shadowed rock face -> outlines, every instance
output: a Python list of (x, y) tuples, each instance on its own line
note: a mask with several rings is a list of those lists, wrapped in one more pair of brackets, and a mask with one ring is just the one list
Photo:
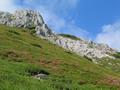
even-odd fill
[(7, 12), (0, 12), (0, 24), (3, 24), (14, 27), (20, 27), (27, 28), (31, 30), (31, 29), (36, 31), (36, 34), (41, 37), (47, 39), (53, 43), (58, 45), (69, 51), (74, 52), (79, 55), (86, 56), (92, 59), (99, 58), (107, 57), (111, 58), (115, 58), (114, 57), (109, 55), (112, 54), (116, 53), (116, 50), (115, 50), (111, 48), (107, 45), (94, 43), (95, 42), (79, 39), (81, 40), (75, 40), (52, 33), (51, 29), (45, 24), (43, 19), (41, 15), (39, 13), (32, 10), (18, 10), (13, 14), (11, 14)]

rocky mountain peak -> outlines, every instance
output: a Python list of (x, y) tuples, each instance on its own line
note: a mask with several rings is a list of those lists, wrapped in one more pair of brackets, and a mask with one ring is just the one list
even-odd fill
[[(42, 16), (39, 13), (32, 10), (17, 10), (15, 11), (14, 16), (15, 18), (18, 19), (18, 20), (21, 19), (21, 20), (24, 20), (25, 23), (26, 23), (26, 25), (25, 28), (30, 28), (30, 27), (32, 28), (38, 25), (42, 26), (44, 23)], [(29, 25), (32, 24), (32, 25)], [(32, 22), (32, 23), (31, 23)]]
[(17, 10), (12, 14), (11, 14), (7, 12), (0, 12), (0, 22), (1, 24), (5, 24), (9, 26), (17, 27), (21, 27), (30, 29), (34, 29), (36, 31), (36, 35), (37, 34), (44, 37), (49, 37), (47, 36), (52, 35), (52, 32), (44, 22), (44, 21), (41, 15), (39, 15), (41, 14), (37, 12), (32, 10)]
[(51, 42), (60, 46), (69, 51), (74, 52), (79, 55), (86, 56), (92, 59), (99, 58), (107, 57), (111, 58), (115, 58), (112, 56), (111, 55), (117, 52), (115, 51), (117, 50), (115, 50), (111, 48), (107, 45), (102, 44), (98, 44), (94, 42), (90, 41), (86, 41), (81, 39), (79, 40), (75, 40), (68, 37), (66, 37), (52, 33), (52, 31), (45, 23), (40, 13), (32, 10), (17, 10), (12, 14), (8, 12), (0, 12), (0, 24), (3, 24), (14, 27), (19, 27), (28, 28), (30, 30), (35, 30), (36, 34), (37, 35), (43, 38), (47, 39)]

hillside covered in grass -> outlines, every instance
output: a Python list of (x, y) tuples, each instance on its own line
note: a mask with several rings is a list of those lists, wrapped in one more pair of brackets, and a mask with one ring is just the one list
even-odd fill
[[(115, 70), (105, 68), (100, 65), (95, 64), (88, 59), (86, 58), (81, 57), (75, 54), (70, 52), (63, 49), (62, 48), (50, 43), (49, 41), (36, 37), (31, 30), (9, 27), (4, 25), (0, 25), (0, 90), (119, 90), (120, 88), (120, 74), (119, 74), (113, 71)], [(45, 74), (47, 78), (38, 79), (33, 76), (37, 74)]]

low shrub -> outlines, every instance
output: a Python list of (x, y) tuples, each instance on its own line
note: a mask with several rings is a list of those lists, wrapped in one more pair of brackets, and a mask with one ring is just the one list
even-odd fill
[(40, 48), (42, 48), (42, 46), (38, 44), (30, 44), (33, 46)]
[(21, 34), (13, 30), (9, 30), (9, 32), (15, 34), (15, 35), (19, 35)]

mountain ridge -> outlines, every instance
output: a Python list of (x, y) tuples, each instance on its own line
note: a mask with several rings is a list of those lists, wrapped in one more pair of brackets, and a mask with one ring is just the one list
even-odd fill
[(27, 28), (31, 30), (36, 33), (36, 35), (44, 39), (46, 39), (53, 43), (54, 44), (56, 44), (65, 49), (71, 52), (73, 52), (79, 55), (83, 56), (87, 56), (89, 58), (93, 59), (94, 62), (96, 62), (96, 58), (102, 58), (106, 57), (113, 58), (114, 60), (114, 56), (111, 56), (117, 52), (117, 51), (111, 48), (107, 45), (102, 44), (98, 44), (92, 41), (82, 40), (83, 39), (78, 40), (74, 40), (66, 37), (64, 37), (60, 35), (58, 35), (52, 32), (52, 31), (45, 23), (42, 17), (39, 12), (38, 12), (31, 10), (16, 10), (14, 14), (2, 12), (0, 12), (0, 24), (4, 24), (12, 27), (20, 27)]

